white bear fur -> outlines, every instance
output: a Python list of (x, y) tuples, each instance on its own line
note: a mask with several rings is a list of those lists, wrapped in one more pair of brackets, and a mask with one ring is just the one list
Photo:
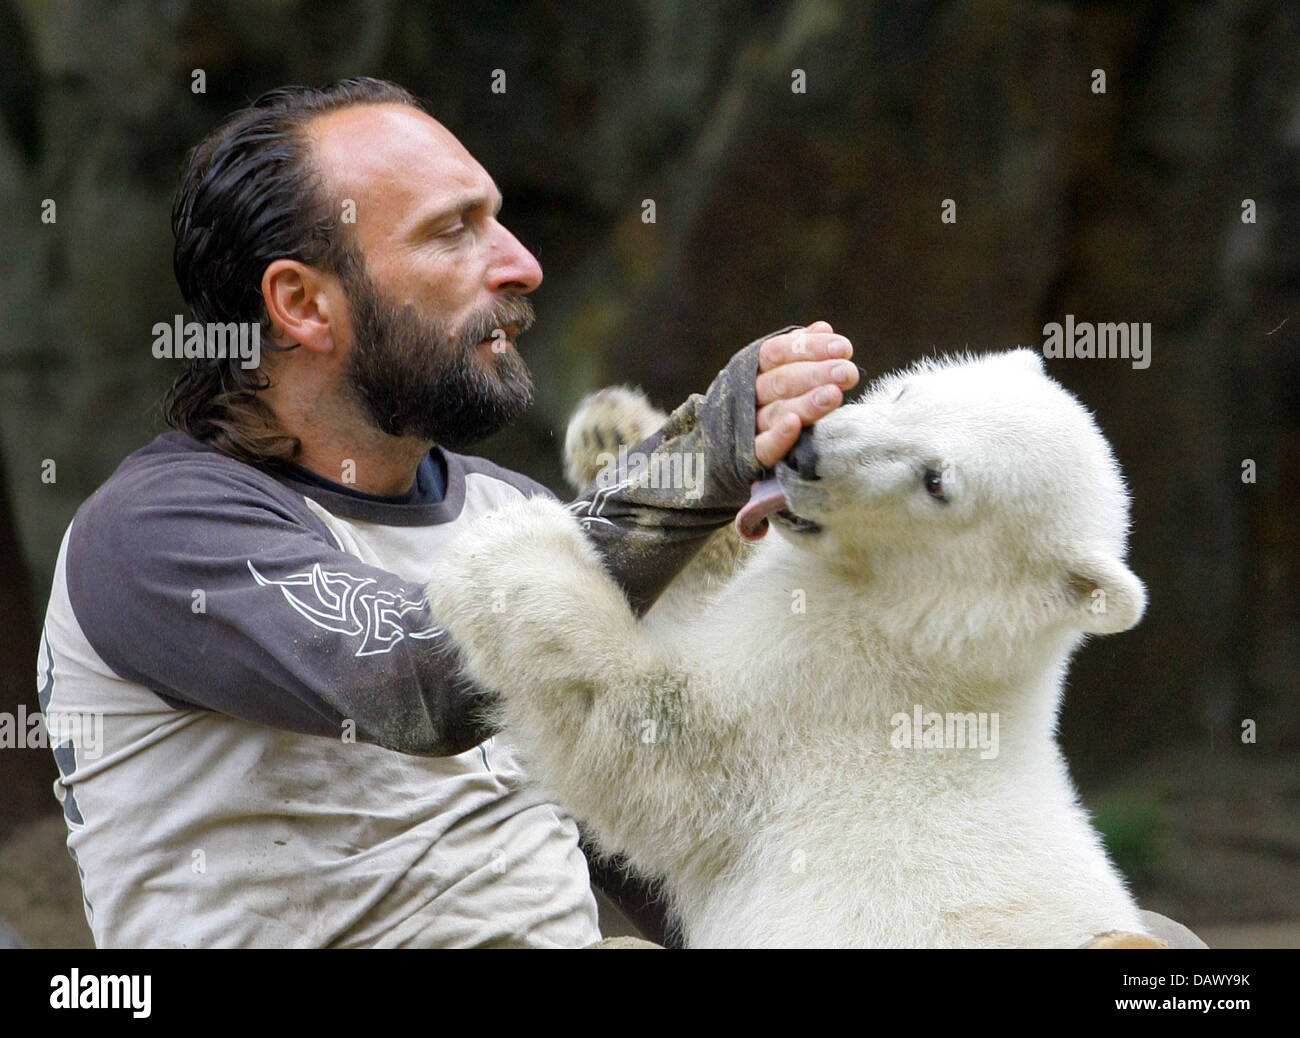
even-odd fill
[[(1079, 802), (1054, 736), (1068, 659), (1086, 633), (1115, 633), (1135, 625), (1145, 608), (1145, 589), (1124, 563), (1129, 501), (1117, 463), (1090, 414), (1045, 372), (1036, 353), (1022, 351), (926, 362), (880, 380), (859, 402), (843, 406), (816, 425), (817, 481), (778, 468), (791, 511), (822, 526), (820, 533), (799, 533), (779, 521), (730, 581), (686, 608), (679, 597), (638, 622), (576, 521), (561, 505), (537, 497), (478, 521), (451, 545), (428, 589), (432, 609), (460, 646), (468, 675), (502, 694), (502, 718), (535, 778), (594, 829), (602, 848), (663, 882), (690, 946), (1077, 947), (1106, 931), (1142, 931), (1136, 906)], [(919, 704), (927, 711), (998, 713), (1000, 746), (993, 760), (972, 749), (895, 749), (890, 718)], [(945, 504), (926, 491), (925, 470), (942, 471)]]

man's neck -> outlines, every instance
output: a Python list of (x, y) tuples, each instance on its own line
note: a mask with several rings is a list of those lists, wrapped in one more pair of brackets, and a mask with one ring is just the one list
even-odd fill
[(297, 464), (330, 481), (348, 486), (363, 493), (388, 497), (400, 496), (408, 491), (415, 482), (418, 466), (434, 444), (427, 441), (384, 436), (381, 444), (355, 443), (347, 446), (331, 442), (308, 442), (303, 439), (300, 455), (294, 459)]
[(349, 408), (333, 405), (325, 398), (318, 398), (314, 407), (286, 415), (288, 425), (300, 442), (300, 453), (294, 460), (298, 464), (325, 479), (351, 487), (361, 492), (381, 496), (398, 496), (407, 492), (414, 483), (418, 466), (433, 445), (432, 441), (411, 437), (396, 437), (385, 434)]
[(299, 440), (300, 452), (293, 460), (302, 467), (328, 480), (374, 496), (395, 497), (405, 494), (414, 484), (419, 464), (433, 446), (433, 441), (412, 437), (389, 436), (377, 428), (353, 401), (317, 372), (318, 381), (309, 384), (302, 376), (311, 372), (301, 372), (297, 385), (286, 378), (277, 378), (262, 394), (283, 428)]

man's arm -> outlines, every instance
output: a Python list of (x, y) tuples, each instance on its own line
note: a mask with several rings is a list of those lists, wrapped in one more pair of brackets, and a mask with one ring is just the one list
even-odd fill
[(66, 572), (72, 610), (94, 651), (119, 676), (147, 687), (173, 707), (206, 709), (292, 731), (338, 738), (350, 732), (356, 739), (412, 754), (442, 756), (464, 752), (492, 733), (479, 716), (484, 696), (460, 675), (454, 647), (428, 611), (422, 588), (340, 550), (323, 524), (300, 497), (256, 470), (214, 453), (156, 459), (120, 473), (82, 507), (69, 532)]
[(790, 449), (801, 431), (842, 403), (842, 390), (857, 382), (857, 370), (848, 360), (852, 346), (822, 321), (804, 328), (793, 326), (757, 339), (735, 355), (703, 395), (694, 394), (671, 414), (661, 430), (628, 451), (625, 469), (609, 468), (570, 505), (637, 613), (644, 613), (716, 530), (730, 523), (749, 497), (751, 484)]

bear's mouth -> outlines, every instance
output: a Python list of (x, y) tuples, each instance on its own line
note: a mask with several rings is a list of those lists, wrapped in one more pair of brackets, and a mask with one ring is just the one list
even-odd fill
[(789, 509), (785, 493), (777, 478), (771, 477), (752, 483), (750, 500), (740, 509), (735, 518), (736, 529), (742, 539), (751, 541), (760, 539), (766, 534), (770, 519), (778, 521), (784, 528), (793, 532), (806, 533), (820, 532), (821, 528), (816, 522), (798, 515)]
[(783, 527), (794, 532), (805, 533), (820, 533), (822, 528), (817, 522), (794, 513), (787, 508), (779, 510), (771, 516), (774, 521), (778, 521)]

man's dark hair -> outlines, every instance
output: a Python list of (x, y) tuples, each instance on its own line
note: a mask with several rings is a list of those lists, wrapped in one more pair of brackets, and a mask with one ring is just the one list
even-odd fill
[[(323, 269), (350, 285), (365, 271), (364, 259), (340, 219), (342, 200), (329, 197), (320, 171), (313, 162), (305, 125), (321, 114), (357, 105), (395, 103), (426, 110), (408, 90), (386, 81), (365, 77), (342, 80), (325, 87), (289, 86), (270, 91), (224, 120), (187, 154), (172, 213), (175, 275), (184, 299), (200, 324), (238, 322), (261, 324), (263, 350), (286, 349), (269, 343), (270, 323), (260, 291), (265, 267), (278, 258), (292, 259)], [(165, 422), (246, 462), (289, 460), (298, 453), (299, 442), (280, 427), (268, 405), (256, 395), (270, 383), (262, 368), (245, 369), (237, 355), (228, 359), (190, 359), (162, 401)]]

